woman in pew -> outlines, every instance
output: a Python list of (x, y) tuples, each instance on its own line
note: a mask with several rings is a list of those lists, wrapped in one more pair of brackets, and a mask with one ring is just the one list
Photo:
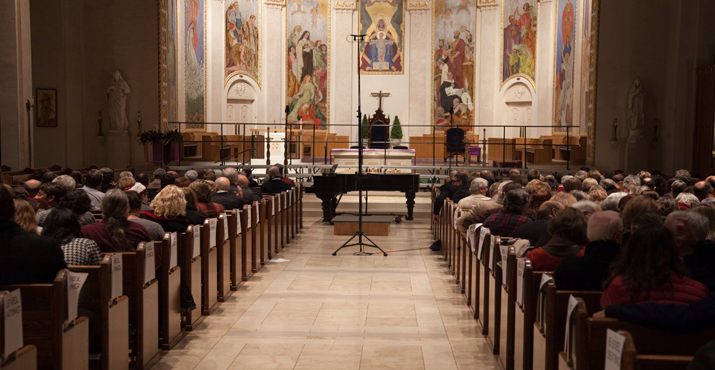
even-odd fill
[(20, 226), (24, 230), (33, 233), (38, 233), (38, 225), (35, 216), (35, 212), (30, 203), (25, 200), (17, 198), (13, 200), (15, 208), (14, 222)]
[(96, 242), (90, 239), (82, 238), (81, 227), (75, 214), (71, 210), (64, 208), (54, 208), (49, 214), (45, 221), (45, 225), (42, 231), (43, 236), (51, 237), (59, 243), (64, 253), (65, 262), (69, 265), (99, 265), (101, 261), (101, 252)]
[[(205, 214), (203, 218), (194, 207), (188, 206), (187, 197), (182, 189), (174, 185), (169, 185), (160, 191), (151, 203), (152, 211), (145, 211), (140, 214), (140, 217), (154, 221), (160, 224), (166, 232), (184, 232), (190, 224), (201, 224), (205, 218)], [(186, 188), (190, 193), (188, 194), (194, 194), (190, 189)]]
[(208, 180), (194, 180), (188, 187), (195, 192), (198, 201), (197, 208), (209, 218), (215, 218), (224, 212), (224, 207), (220, 204), (212, 202), (212, 195), (214, 187), (214, 184)]
[(102, 200), (102, 205), (103, 221), (96, 223), (82, 226), (81, 231), (84, 236), (97, 242), (102, 252), (110, 252), (131, 251), (135, 250), (138, 243), (152, 241), (151, 237), (144, 227), (136, 223), (127, 221), (129, 210), (129, 204), (127, 196), (122, 190), (116, 189), (112, 189), (107, 192)]
[(583, 257), (585, 250), (584, 245), (588, 242), (586, 233), (587, 229), (586, 219), (582, 212), (572, 207), (568, 207), (549, 220), (547, 229), (551, 237), (549, 241), (544, 246), (536, 248), (528, 253), (526, 257), (531, 260), (534, 270), (547, 271), (555, 270), (561, 263), (565, 257), (574, 256)]
[(611, 270), (611, 276), (601, 298), (601, 307), (606, 307), (623, 303), (658, 303), (682, 305), (686, 305), (705, 299), (709, 294), (708, 289), (701, 283), (686, 276), (686, 268), (681, 258), (678, 256), (674, 240), (670, 232), (657, 217), (649, 217), (644, 215), (640, 218), (648, 217), (649, 222), (643, 222), (636, 217), (629, 240), (625, 243), (618, 258), (614, 263)]

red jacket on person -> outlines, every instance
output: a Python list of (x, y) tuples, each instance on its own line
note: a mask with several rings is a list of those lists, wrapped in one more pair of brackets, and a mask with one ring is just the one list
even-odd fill
[(603, 308), (622, 303), (651, 303), (670, 304), (687, 305), (701, 300), (705, 298), (709, 295), (708, 289), (701, 283), (688, 277), (681, 277), (673, 274), (670, 286), (655, 287), (650, 290), (649, 294), (642, 294), (634, 300), (623, 283), (621, 275), (616, 276), (611, 282), (601, 296), (600, 303)]

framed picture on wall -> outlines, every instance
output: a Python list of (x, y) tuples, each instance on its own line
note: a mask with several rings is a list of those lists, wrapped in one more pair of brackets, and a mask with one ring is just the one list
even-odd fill
[(53, 88), (37, 88), (36, 91), (35, 103), (36, 111), (36, 127), (58, 127), (57, 104), (57, 89)]

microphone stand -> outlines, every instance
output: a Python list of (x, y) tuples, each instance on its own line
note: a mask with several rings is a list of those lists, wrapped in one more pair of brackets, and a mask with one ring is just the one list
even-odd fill
[[(337, 249), (331, 255), (336, 256), (337, 252), (344, 248), (358, 245), (360, 250), (352, 254), (357, 255), (373, 255), (364, 251), (364, 246), (375, 248), (382, 252), (385, 257), (387, 253), (371, 240), (368, 236), (363, 233), (362, 187), (363, 181), (363, 142), (361, 126), (361, 89), (360, 44), (365, 38), (366, 34), (353, 34), (348, 36), (356, 43), (357, 57), (357, 75), (358, 79), (357, 88), (358, 93), (357, 122), (358, 144), (358, 172), (355, 178), (357, 188), (359, 193), (358, 200), (359, 204), (358, 215), (358, 231)], [(351, 243), (357, 237), (357, 242)], [(362, 241), (364, 237), (368, 242)]]

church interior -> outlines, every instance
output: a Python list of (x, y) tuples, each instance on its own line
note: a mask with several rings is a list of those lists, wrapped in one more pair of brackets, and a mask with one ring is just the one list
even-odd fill
[[(570, 211), (576, 201), (593, 201), (597, 207), (562, 223), (584, 230), (581, 255), (589, 253), (592, 213), (618, 212), (621, 237), (652, 226), (634, 214), (652, 212), (660, 214), (659, 228), (669, 228), (670, 214), (707, 206), (708, 244), (715, 240), (715, 189), (715, 1), (703, 0), (131, 0), (116, 2), (85, 0), (0, 0), (0, 174), (10, 196), (30, 202), (34, 217), (60, 206), (35, 199), (29, 187), (52, 197), (45, 183), (76, 172), (78, 189), (88, 188), (90, 172), (110, 168), (101, 183), (147, 195), (140, 218), (158, 204), (152, 201), (174, 183), (188, 194), (195, 181), (210, 184), (208, 199), (228, 190), (241, 199), (241, 207), (226, 208), (186, 228), (120, 253), (104, 250), (98, 267), (73, 265), (46, 286), (65, 293), (46, 305), (59, 305), (65, 317), (47, 319), (62, 328), (45, 337), (26, 329), (50, 311), (22, 293), (22, 310), (15, 287), (43, 294), (41, 284), (20, 284), (0, 270), (0, 327), (0, 369), (535, 369), (594, 369), (612, 365), (614, 369), (683, 369), (699, 360), (695, 351), (714, 337), (712, 318), (698, 330), (644, 325), (654, 310), (608, 311), (601, 291), (557, 288), (552, 268), (539, 269), (528, 243), (522, 248), (514, 235), (484, 225), (520, 200), (516, 193), (529, 193), (521, 211), (546, 231), (558, 210), (539, 219), (540, 205), (557, 202)], [(677, 304), (683, 327), (714, 311), (712, 259), (693, 269), (693, 255), (715, 256), (715, 246), (699, 244), (677, 258), (687, 265), (681, 277), (704, 287), (709, 298)], [(76, 277), (70, 271), (89, 277), (78, 285), (97, 293), (92, 300), (69, 288)], [(100, 198), (88, 214), (104, 225), (110, 219)], [(245, 201), (238, 178), (245, 175), (258, 198)], [(458, 199), (482, 197), (499, 206), (466, 206)], [(11, 255), (0, 241), (0, 269), (13, 264)], [(546, 196), (528, 213), (540, 194), (532, 179), (547, 187)], [(264, 187), (279, 180), (292, 186), (273, 192)], [(697, 195), (694, 203), (676, 198), (680, 192)], [(9, 221), (0, 210), (0, 240)], [(357, 247), (332, 253), (358, 236)], [(218, 184), (223, 176), (231, 181), (230, 189)], [(44, 218), (32, 226), (42, 235)], [(572, 190), (579, 193), (565, 200), (557, 199)], [(666, 213), (666, 198), (676, 203)], [(608, 205), (612, 193), (623, 194)]]

